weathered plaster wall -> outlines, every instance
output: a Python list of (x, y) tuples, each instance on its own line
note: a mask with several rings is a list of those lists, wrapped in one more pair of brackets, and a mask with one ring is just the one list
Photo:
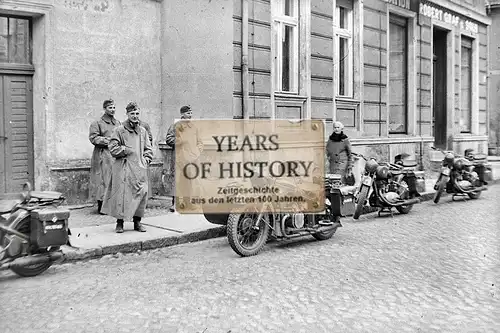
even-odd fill
[(179, 0), (164, 0), (161, 5), (162, 21), (162, 42), (161, 49), (162, 71), (162, 125), (160, 131), (162, 141), (169, 126), (179, 115), (180, 106), (188, 104), (192, 106), (196, 118), (232, 118), (233, 66), (233, 19), (233, 0), (195, 0), (191, 1)]
[[(48, 60), (53, 68), (53, 108), (48, 115), (47, 124), (48, 146), (47, 159), (50, 164), (67, 165), (69, 161), (90, 158), (93, 148), (88, 139), (88, 129), (91, 122), (102, 115), (102, 103), (104, 99), (113, 98), (117, 106), (117, 119), (126, 120), (125, 105), (134, 99), (142, 109), (142, 118), (151, 125), (153, 135), (157, 142), (161, 116), (160, 10), (160, 3), (150, 0), (56, 0), (54, 4), (53, 17), (54, 34), (53, 39), (54, 52), (52, 58)], [(154, 143), (156, 155), (160, 154)]]

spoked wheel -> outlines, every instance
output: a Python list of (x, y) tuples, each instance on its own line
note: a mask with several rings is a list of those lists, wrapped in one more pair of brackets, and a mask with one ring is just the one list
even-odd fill
[(446, 184), (447, 183), (443, 180), (441, 180), (436, 186), (436, 192), (435, 192), (433, 201), (437, 204), (439, 201), (445, 188)]
[(261, 213), (259, 222), (259, 212), (249, 212), (242, 214), (230, 214), (227, 225), (227, 233), (229, 244), (234, 251), (241, 256), (246, 257), (258, 254), (263, 248), (267, 241), (269, 235), (270, 229), (269, 225), (270, 221), (270, 215), (266, 213)]
[[(52, 266), (52, 262), (48, 262), (46, 263), (37, 264), (21, 267), (12, 267), (11, 270), (18, 275), (24, 277), (31, 277), (36, 276), (44, 272), (51, 266)], [(31, 218), (27, 217), (17, 224), (14, 228), (15, 230), (20, 232), (26, 235), (30, 235), (30, 219)], [(52, 247), (49, 252), (54, 252), (59, 250), (59, 247)], [(48, 250), (41, 250), (40, 254), (46, 253)]]
[(371, 188), (363, 184), (359, 192), (356, 202), (355, 211), (353, 215), (353, 219), (359, 219), (363, 210), (363, 208), (367, 199), (369, 190)]
[[(405, 200), (410, 198), (409, 197), (409, 187), (406, 181), (403, 179), (400, 183), (400, 188), (402, 189), (401, 193), (399, 193), (401, 198)], [(397, 206), (395, 207), (397, 211), (401, 214), (407, 214), (412, 210), (413, 206), (414, 205), (403, 205), (401, 206)]]
[(480, 197), (481, 193), (481, 191), (477, 191), (477, 192), (468, 193), (468, 195), (470, 198), (471, 199), (478, 199)]

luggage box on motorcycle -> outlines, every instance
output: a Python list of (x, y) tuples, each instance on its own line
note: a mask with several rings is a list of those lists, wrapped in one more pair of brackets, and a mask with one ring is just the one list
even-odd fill
[(65, 245), (68, 240), (68, 220), (71, 212), (67, 209), (57, 208), (46, 208), (48, 209), (33, 210), (31, 213), (31, 233), (30, 238), (32, 243), (37, 244), (38, 247), (43, 248), (51, 246), (56, 246)]
[(330, 198), (332, 206), (333, 215), (345, 217), (346, 216), (350, 216), (354, 214), (355, 207), (354, 196), (353, 194), (349, 194), (343, 195), (338, 191), (334, 191), (336, 192), (330, 193)]

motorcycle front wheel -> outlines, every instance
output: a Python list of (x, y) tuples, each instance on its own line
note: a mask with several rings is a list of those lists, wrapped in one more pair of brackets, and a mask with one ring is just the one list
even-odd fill
[[(11, 270), (16, 274), (22, 277), (33, 277), (41, 274), (47, 270), (48, 268), (52, 266), (52, 262), (48, 262), (46, 263), (37, 264), (21, 267), (12, 267)], [(30, 219), (31, 218), (27, 217), (17, 224), (14, 228), (15, 230), (20, 232), (26, 235), (30, 235), (31, 227)], [(54, 247), (49, 251), (58, 251), (60, 247)], [(44, 250), (45, 252), (48, 250)]]
[(353, 215), (353, 219), (359, 219), (368, 196), (369, 190), (370, 189), (368, 186), (362, 185), (358, 195), (354, 213)]
[(227, 224), (227, 235), (230, 246), (236, 253), (243, 257), (253, 256), (259, 253), (263, 248), (267, 241), (270, 230), (269, 226), (270, 220), (270, 215), (266, 213), (262, 213), (262, 217), (258, 223), (255, 223), (259, 215), (258, 211), (253, 213), (235, 214), (230, 214)]
[(436, 186), (436, 191), (434, 195), (434, 199), (433, 200), (436, 205), (439, 201), (445, 188), (446, 184), (447, 183), (443, 180), (441, 180), (441, 182), (440, 180)]

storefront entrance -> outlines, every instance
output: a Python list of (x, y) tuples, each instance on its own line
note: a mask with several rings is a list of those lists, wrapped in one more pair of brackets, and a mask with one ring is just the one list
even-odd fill
[(434, 27), (433, 32), (433, 113), (433, 132), (435, 140), (435, 146), (439, 148), (446, 149), (447, 137), (447, 54), (447, 39), (448, 31)]

